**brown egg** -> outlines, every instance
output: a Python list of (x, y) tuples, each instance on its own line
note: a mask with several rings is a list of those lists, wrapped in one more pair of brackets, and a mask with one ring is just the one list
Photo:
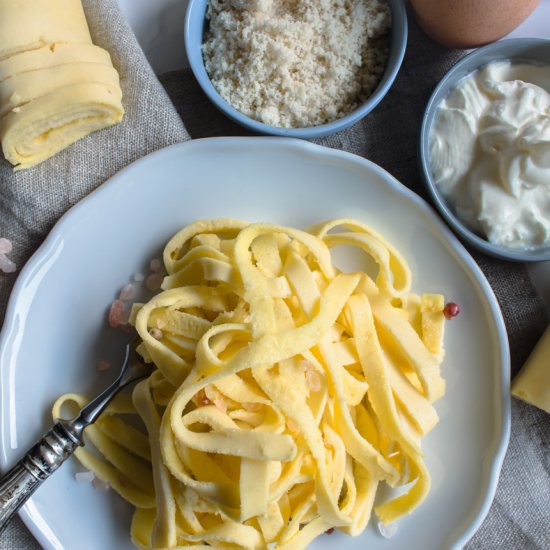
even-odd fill
[(541, 0), (408, 0), (420, 26), (429, 37), (446, 47), (459, 48), (473, 48), (495, 41), (509, 33), (528, 17)]

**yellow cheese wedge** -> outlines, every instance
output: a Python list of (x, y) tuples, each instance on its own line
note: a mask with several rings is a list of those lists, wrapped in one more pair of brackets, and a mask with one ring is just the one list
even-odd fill
[(40, 48), (20, 53), (0, 61), (0, 83), (5, 79), (27, 72), (44, 69), (51, 67), (77, 62), (88, 63), (98, 63), (111, 65), (111, 59), (109, 53), (105, 50), (93, 44), (59, 43), (53, 43)]
[(538, 407), (546, 412), (550, 413), (550, 326), (549, 326), (527, 360), (519, 373), (514, 379), (512, 385), (511, 392), (514, 396)]
[(120, 85), (117, 71), (112, 66), (96, 63), (71, 63), (63, 65), (40, 70), (25, 72), (7, 79), (0, 83), (0, 118), (11, 110), (68, 85), (89, 82), (101, 83), (116, 86)]
[(0, 60), (20, 52), (39, 48), (45, 45), (59, 42), (88, 43), (92, 42), (84, 12), (82, 7), (81, 0), (0, 0)]
[(14, 165), (16, 170), (30, 167), (50, 157), (72, 143), (91, 132), (115, 124), (121, 120), (124, 112), (121, 103), (121, 91), (119, 86), (106, 84), (85, 82), (64, 87), (45, 95), (10, 112), (0, 121), (0, 138), (5, 158)]

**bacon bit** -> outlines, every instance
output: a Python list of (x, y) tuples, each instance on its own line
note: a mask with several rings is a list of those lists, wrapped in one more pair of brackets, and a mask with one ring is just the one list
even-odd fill
[(121, 290), (119, 295), (119, 299), (123, 301), (127, 301), (132, 299), (135, 295), (135, 289), (132, 283), (127, 283)]
[(97, 369), (100, 371), (104, 371), (108, 370), (111, 366), (110, 363), (104, 360), (101, 360), (97, 365)]
[(159, 289), (161, 285), (163, 280), (163, 276), (161, 274), (155, 273), (147, 277), (146, 281), (146, 285), (149, 290), (154, 291)]
[(333, 534), (335, 529), (333, 528), (329, 528), (326, 532), (325, 530), (325, 534), (329, 535)]
[(156, 328), (151, 328), (150, 330), (149, 328), (149, 333), (151, 336), (157, 340), (161, 340), (163, 337), (164, 336), (162, 331), (160, 329)]
[(317, 392), (321, 390), (321, 379), (318, 373), (309, 369), (305, 374), (306, 383), (309, 388), (312, 392)]
[(452, 302), (450, 302), (446, 304), (444, 308), (443, 313), (446, 319), (449, 320), (456, 316), (461, 312), (460, 308), (457, 303)]
[(124, 305), (122, 301), (116, 298), (111, 305), (109, 312), (108, 319), (109, 324), (113, 329), (124, 323), (121, 322), (123, 312), (124, 308)]
[(9, 254), (12, 250), (13, 246), (11, 241), (5, 238), (0, 238), (0, 254)]

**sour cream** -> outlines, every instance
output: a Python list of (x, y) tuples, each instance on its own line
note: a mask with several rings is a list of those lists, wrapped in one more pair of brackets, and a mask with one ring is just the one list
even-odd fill
[(439, 107), (430, 134), (430, 161), (433, 177), (438, 187), (460, 217), (475, 231), (486, 236), (490, 242), (512, 248), (531, 248), (550, 243), (550, 66), (493, 62), (465, 78)]

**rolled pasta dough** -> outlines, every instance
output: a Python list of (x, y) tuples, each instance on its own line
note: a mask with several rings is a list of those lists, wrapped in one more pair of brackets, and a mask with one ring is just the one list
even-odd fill
[(81, 0), (1, 0), (0, 5), (0, 60), (20, 52), (32, 50), (48, 44), (59, 42), (76, 43), (88, 43), (92, 42), (84, 12), (82, 7)]
[(5, 158), (18, 170), (31, 167), (47, 159), (77, 140), (96, 130), (115, 124), (122, 119), (124, 112), (118, 74), (113, 67), (109, 53), (93, 44), (80, 0), (1, 0), (0, 5), (0, 137)]

